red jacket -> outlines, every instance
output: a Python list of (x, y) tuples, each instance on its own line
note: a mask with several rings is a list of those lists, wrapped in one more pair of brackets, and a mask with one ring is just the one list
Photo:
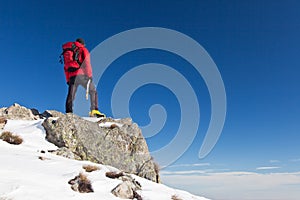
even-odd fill
[[(74, 42), (75, 44), (79, 49), (79, 63), (83, 63), (79, 66), (79, 64), (75, 61), (64, 63), (64, 70), (66, 78), (66, 81), (69, 82), (71, 77), (79, 75), (85, 75), (90, 78), (92, 78), (92, 68), (90, 60), (90, 54), (86, 47), (85, 46), (78, 42)], [(77, 70), (73, 71), (67, 70), (70, 68), (78, 68)]]

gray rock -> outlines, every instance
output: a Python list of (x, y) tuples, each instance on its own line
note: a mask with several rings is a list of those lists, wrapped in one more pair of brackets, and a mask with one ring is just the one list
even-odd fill
[(76, 155), (69, 149), (65, 147), (61, 147), (63, 148), (59, 148), (56, 150), (50, 152), (53, 154), (58, 155), (69, 159), (73, 159), (80, 160), (80, 157)]
[(7, 122), (7, 119), (4, 117), (0, 117), (0, 130), (3, 130)]
[(46, 139), (59, 147), (66, 147), (81, 159), (112, 166), (129, 173), (135, 174), (139, 176), (157, 182), (159, 176), (154, 162), (151, 157), (145, 140), (137, 124), (133, 123), (131, 119), (117, 120), (111, 119), (105, 119), (119, 124), (122, 123), (122, 126), (118, 126), (113, 128), (109, 127), (100, 127), (97, 123), (85, 120), (73, 114), (70, 113), (66, 114), (59, 114), (59, 117), (49, 117), (42, 123), (46, 131)]
[(142, 198), (137, 192), (137, 190), (142, 190), (142, 187), (140, 183), (133, 178), (132, 177), (130, 174), (122, 173), (122, 172), (117, 175), (123, 175), (118, 178), (118, 179), (122, 180), (122, 183), (118, 184), (111, 192), (113, 194), (117, 197), (125, 199), (133, 199), (142, 200)]
[(133, 183), (129, 181), (125, 181), (123, 182), (118, 185), (111, 191), (113, 195), (114, 194), (117, 197), (124, 199), (133, 199), (134, 195), (134, 189), (131, 187), (134, 187)]
[[(18, 105), (20, 104), (14, 103), (13, 105), (7, 108), (1, 108), (0, 111), (0, 116), (5, 117), (8, 119), (15, 120), (35, 120), (40, 118), (39, 115), (34, 115), (31, 109), (29, 109), (25, 107)], [(34, 108), (34, 112), (36, 112), (35, 110)]]
[(1, 108), (0, 109), (0, 116), (4, 116), (5, 114), (4, 115), (6, 108), (7, 110), (7, 107), (3, 107)]
[(45, 118), (54, 117), (63, 117), (64, 115), (64, 114), (58, 111), (54, 110), (48, 110), (44, 111), (41, 115), (41, 117)]

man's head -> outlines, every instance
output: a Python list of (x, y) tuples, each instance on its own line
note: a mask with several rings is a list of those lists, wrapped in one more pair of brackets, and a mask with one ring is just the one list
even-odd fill
[(85, 45), (85, 42), (83, 38), (79, 38), (77, 39), (75, 40), (83, 45)]

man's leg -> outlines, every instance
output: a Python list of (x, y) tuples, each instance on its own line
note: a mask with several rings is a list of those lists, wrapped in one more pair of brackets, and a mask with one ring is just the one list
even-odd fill
[[(91, 116), (95, 115), (100, 116), (106, 116), (98, 111), (98, 95), (96, 89), (96, 88), (93, 82), (91, 81), (88, 88), (90, 96), (90, 110), (91, 110), (90, 114)], [(89, 79), (86, 76), (82, 75), (80, 75), (76, 77), (75, 85), (76, 84), (77, 86), (79, 85), (83, 86), (86, 90), (87, 88), (88, 83)], [(77, 87), (75, 88), (77, 89)]]
[[(88, 87), (90, 98), (90, 107), (91, 111), (94, 110), (98, 110), (98, 97), (97, 93), (96, 88), (92, 80), (91, 80), (89, 84), (89, 89)], [(86, 76), (82, 75), (78, 75), (76, 78), (75, 83), (76, 85), (80, 85), (84, 87), (84, 89), (87, 89), (88, 82), (89, 80)]]
[(68, 93), (66, 101), (66, 113), (72, 113), (73, 111), (73, 102), (75, 98), (76, 93), (78, 85), (76, 84), (75, 83), (75, 76), (74, 78), (72, 77), (69, 84)]
[(98, 110), (98, 95), (96, 89), (96, 88), (93, 82), (91, 81), (89, 86), (89, 90), (91, 105), (90, 109), (93, 110)]

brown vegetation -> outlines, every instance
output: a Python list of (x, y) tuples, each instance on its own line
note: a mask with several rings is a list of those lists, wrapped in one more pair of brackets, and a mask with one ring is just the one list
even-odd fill
[(118, 125), (116, 124), (111, 124), (110, 129), (113, 129), (118, 127)]
[(51, 159), (41, 156), (40, 156), (37, 158), (43, 161), (45, 160), (49, 160)]
[(81, 193), (87, 193), (94, 192), (94, 190), (93, 189), (90, 181), (87, 177), (87, 176), (81, 173), (79, 175), (72, 179), (68, 182), (71, 186), (72, 190), (77, 191)]
[(159, 165), (155, 162), (154, 163), (154, 168), (156, 175), (156, 183), (160, 183), (160, 180), (159, 175), (160, 169)]
[(84, 165), (83, 168), (86, 172), (91, 172), (95, 171), (100, 170), (100, 167), (93, 165)]
[(123, 172), (118, 173), (114, 172), (106, 172), (106, 177), (111, 178), (113, 179), (118, 178), (122, 176), (124, 176)]
[(176, 195), (172, 195), (171, 199), (174, 200), (183, 200), (180, 198)]
[(8, 131), (3, 132), (0, 136), (0, 140), (1, 139), (6, 142), (10, 144), (18, 145), (22, 143), (23, 141), (23, 139), (19, 136), (12, 133)]

